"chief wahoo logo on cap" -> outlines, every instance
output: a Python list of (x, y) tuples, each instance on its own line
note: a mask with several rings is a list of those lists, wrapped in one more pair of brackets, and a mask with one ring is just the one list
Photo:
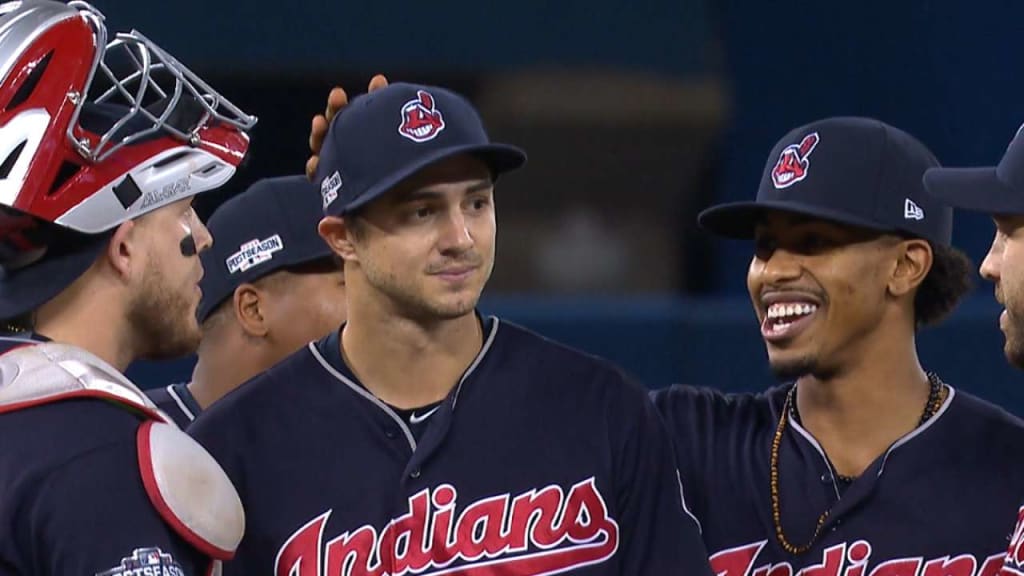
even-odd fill
[(436, 109), (433, 96), (426, 91), (418, 90), (416, 98), (405, 103), (401, 110), (401, 121), (398, 130), (401, 135), (416, 142), (424, 142), (434, 139), (445, 127), (444, 119), (440, 111)]
[(809, 166), (809, 157), (819, 141), (819, 134), (815, 132), (805, 136), (799, 144), (790, 145), (783, 150), (771, 174), (775, 188), (782, 189), (790, 186), (806, 178)]

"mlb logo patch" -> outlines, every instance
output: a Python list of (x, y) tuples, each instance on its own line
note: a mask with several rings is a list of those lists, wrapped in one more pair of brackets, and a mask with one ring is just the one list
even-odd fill
[(134, 550), (131, 556), (122, 559), (120, 565), (97, 574), (96, 576), (183, 576), (184, 573), (179, 564), (175, 562), (171, 555), (165, 553), (159, 548), (142, 548)]
[(276, 234), (266, 239), (262, 240), (255, 239), (240, 246), (240, 250), (225, 260), (229, 273), (243, 272), (257, 265), (272, 259), (275, 252), (283, 250), (283, 243), (279, 235)]
[(790, 145), (782, 151), (778, 160), (771, 173), (773, 184), (776, 189), (783, 189), (803, 180), (807, 177), (810, 163), (809, 158), (819, 141), (819, 136), (816, 132), (806, 135), (799, 144)]
[(410, 100), (403, 105), (401, 111), (401, 121), (398, 128), (399, 134), (408, 139), (418, 143), (426, 142), (433, 139), (444, 130), (445, 124), (442, 113), (436, 109), (433, 96), (426, 91), (418, 90), (416, 99)]
[(338, 171), (336, 171), (321, 182), (321, 193), (322, 195), (323, 207), (326, 208), (337, 199), (339, 192), (343, 185), (343, 182)]

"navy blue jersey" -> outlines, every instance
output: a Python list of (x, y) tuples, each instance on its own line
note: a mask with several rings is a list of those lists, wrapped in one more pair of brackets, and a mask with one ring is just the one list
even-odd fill
[(136, 437), (141, 418), (120, 406), (96, 399), (76, 399), (0, 413), (0, 438), (4, 439), (0, 453), (0, 574), (37, 575), (89, 575), (180, 574), (198, 576), (205, 573), (211, 562), (184, 542), (162, 519), (147, 496), (139, 470)]
[(708, 575), (706, 554), (693, 519), (685, 510), (668, 436), (643, 388), (627, 380), (610, 364), (557, 345), (518, 327), (493, 319), (485, 323), (485, 346), (462, 379), (430, 417), (419, 441), (401, 418), (358, 383), (341, 358), (338, 332), (314, 343), (226, 396), (199, 417), (189, 431), (218, 459), (239, 490), (246, 512), (246, 532), (234, 561), (225, 565), (225, 573), (321, 576), (400, 574), (529, 575), (572, 573), (582, 575)]
[(894, 444), (844, 490), (820, 446), (795, 418), (789, 417), (779, 449), (780, 522), (789, 541), (800, 546), (810, 541), (820, 514), (831, 509), (819, 539), (808, 552), (794, 556), (785, 552), (776, 541), (770, 496), (770, 451), (789, 384), (757, 395), (725, 395), (713, 390), (677, 386), (654, 393), (655, 401), (673, 433), (687, 499), (699, 521), (714, 571), (720, 576), (946, 576), (993, 576), (1000, 570), (1024, 487), (1024, 461), (1020, 457), (1020, 446), (1024, 445), (1024, 422), (979, 399), (952, 389), (937, 415)]
[(166, 414), (183, 430), (188, 427), (191, 423), (202, 410), (198, 403), (189, 390), (186, 383), (176, 383), (161, 387), (148, 389), (144, 391), (151, 401)]
[[(10, 411), (0, 410), (0, 438), (4, 439), (0, 451), (0, 575), (65, 575), (70, 574), (120, 576), (151, 574), (197, 576), (208, 574), (211, 562), (169, 527), (155, 508), (144, 487), (140, 471), (137, 434), (143, 416), (108, 401), (91, 398), (63, 400)], [(48, 340), (43, 336), (27, 333), (0, 337), (0, 354)]]
[(23, 333), (7, 334), (0, 335), (0, 355), (14, 349), (24, 346), (49, 341), (46, 338), (34, 333), (24, 332)]

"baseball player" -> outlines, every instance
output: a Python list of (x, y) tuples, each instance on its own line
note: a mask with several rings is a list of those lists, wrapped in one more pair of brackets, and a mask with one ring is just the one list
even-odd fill
[(204, 409), (248, 379), (264, 371), (311, 340), (323, 337), (345, 320), (344, 276), (341, 266), (316, 231), (322, 212), (319, 192), (303, 175), (263, 179), (219, 207), (206, 223), (216, 242), (200, 255), (205, 273), (200, 283), (202, 294), (197, 313), (203, 331), (191, 382), (148, 390), (149, 397), (183, 429)]
[(967, 291), (971, 278), (968, 259), (950, 247), (952, 213), (925, 193), (921, 178), (937, 161), (921, 143), (904, 132), (869, 118), (829, 118), (795, 129), (780, 139), (768, 158), (755, 201), (716, 206), (700, 214), (701, 227), (723, 236), (754, 240), (747, 284), (772, 370), (787, 383), (759, 394), (723, 394), (713, 390), (676, 386), (655, 393), (655, 401), (673, 433), (686, 496), (701, 524), (713, 571), (720, 576), (990, 576), (1000, 571), (1007, 536), (1024, 482), (1024, 466), (1016, 456), (1024, 439), (1024, 423), (1000, 409), (958, 390), (920, 366), (915, 346), (916, 330), (939, 321)]
[(520, 149), (490, 142), (476, 112), (464, 98), (442, 88), (398, 83), (358, 97), (334, 118), (316, 168), (325, 211), (319, 232), (333, 252), (345, 260), (348, 323), (237, 389), (199, 417), (189, 430), (219, 460), (240, 490), (247, 512), (246, 533), (235, 560), (225, 567), (229, 574), (323, 575), (352, 574), (708, 574), (706, 552), (682, 499), (669, 440), (646, 391), (608, 363), (553, 343), (500, 319), (478, 315), (475, 305), (493, 267), (495, 231), (495, 179), (526, 161)]
[(137, 31), (109, 37), (101, 14), (87, 4), (29, 0), (0, 5), (0, 220), (0, 318), (22, 318), (35, 333), (3, 341), (0, 376), (0, 574), (211, 574), (232, 554), (242, 534), (244, 518), (239, 499), (224, 472), (202, 448), (178, 429), (121, 372), (136, 358), (164, 358), (190, 353), (201, 335), (195, 317), (202, 268), (197, 254), (211, 245), (210, 235), (191, 208), (191, 197), (229, 180), (248, 149), (247, 130), (256, 122)]
[[(1019, 128), (997, 167), (980, 168), (932, 168), (925, 173), (924, 183), (929, 192), (940, 200), (956, 207), (990, 214), (995, 222), (996, 230), (991, 247), (980, 268), (981, 276), (995, 284), (996, 298), (1004, 307), (998, 323), (1005, 337), (1004, 351), (1007, 359), (1014, 366), (1024, 369), (1024, 250), (1024, 164), (1024, 139)], [(1004, 565), (1003, 574), (1020, 574), (1024, 569), (1024, 505), (1018, 510), (1016, 527), (1012, 534)], [(1002, 465), (1010, 468), (1015, 460), (1008, 458)], [(1020, 504), (1020, 489), (1017, 501), (1010, 510)], [(999, 442), (1001, 438), (991, 438), (990, 441)], [(992, 545), (997, 546), (1001, 543), (997, 539)]]

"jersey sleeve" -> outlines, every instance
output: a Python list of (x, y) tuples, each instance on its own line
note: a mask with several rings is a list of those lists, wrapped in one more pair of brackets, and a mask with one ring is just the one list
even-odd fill
[(620, 510), (621, 556), (622, 574), (674, 574), (686, 576), (707, 576), (711, 574), (706, 550), (701, 538), (699, 524), (688, 508), (667, 431), (655, 408), (639, 385), (630, 385), (629, 389), (638, 393), (621, 400), (618, 416), (611, 419), (624, 432), (616, 441), (616, 475), (619, 480), (616, 487), (617, 503)]
[(733, 428), (731, 423), (737, 419), (757, 417), (744, 409), (744, 398), (728, 396), (714, 389), (682, 385), (675, 385), (651, 392), (651, 397), (668, 430), (682, 484), (690, 509), (699, 521), (703, 521), (707, 505), (703, 495), (711, 492), (713, 480), (711, 474), (715, 466), (734, 466), (731, 462), (715, 461), (716, 457), (735, 452), (729, 445), (733, 440), (730, 433), (722, 430)]
[(209, 573), (210, 560), (188, 545), (163, 521), (146, 494), (137, 460), (136, 444), (133, 440), (104, 445), (79, 456), (44, 475), (30, 493), (24, 495), (16, 522), (21, 528), (15, 537), (23, 540), (17, 547), (24, 552), (25, 572), (37, 575), (92, 575), (113, 576), (143, 574), (161, 574), (199, 576)]
[[(247, 502), (247, 484), (244, 472), (243, 459), (238, 451), (239, 447), (246, 447), (246, 441), (236, 435), (236, 426), (240, 417), (237, 411), (233, 410), (233, 400), (230, 396), (216, 402), (207, 410), (203, 411), (187, 429), (187, 433), (201, 445), (218, 463), (230, 479), (238, 493), (244, 508)], [(247, 527), (232, 560), (224, 562), (222, 576), (243, 576), (267, 571), (267, 566), (272, 564), (273, 559), (270, 544), (258, 541)], [(269, 565), (266, 557), (269, 553), (271, 556)]]

